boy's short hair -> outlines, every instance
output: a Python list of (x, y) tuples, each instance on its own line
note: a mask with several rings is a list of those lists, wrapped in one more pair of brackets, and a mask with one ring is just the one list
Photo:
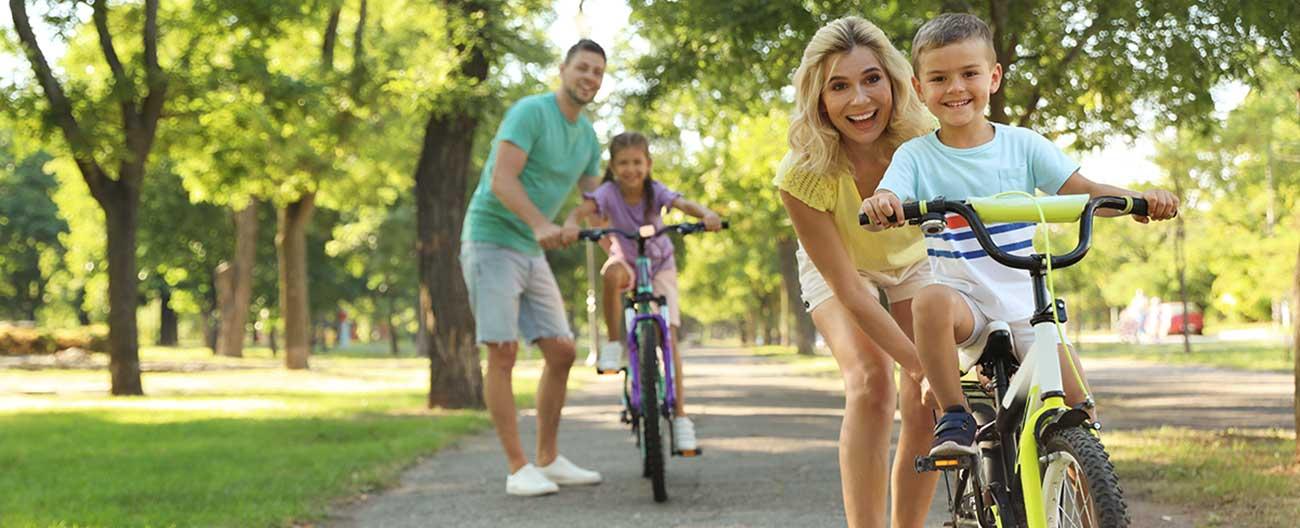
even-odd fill
[(586, 51), (595, 53), (601, 56), (602, 60), (607, 61), (605, 52), (599, 44), (592, 40), (586, 38), (580, 40), (570, 48), (565, 55), (564, 64), (568, 64), (573, 57), (580, 51)]
[(913, 69), (918, 77), (923, 73), (920, 68), (920, 59), (923, 53), (932, 50), (967, 40), (977, 40), (987, 45), (991, 64), (996, 62), (992, 32), (988, 25), (977, 16), (966, 13), (944, 13), (926, 22), (917, 32), (913, 40), (911, 53)]

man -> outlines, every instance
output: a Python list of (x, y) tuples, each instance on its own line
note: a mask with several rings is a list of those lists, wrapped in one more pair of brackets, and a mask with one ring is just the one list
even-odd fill
[[(579, 111), (593, 100), (602, 83), (607, 58), (601, 46), (585, 38), (569, 49), (560, 68), (561, 86), (555, 92), (525, 97), (514, 104), (507, 112), (497, 132), (479, 184), (470, 201), (462, 234), (461, 263), (476, 324), (476, 341), (488, 349), (488, 366), (485, 378), (485, 399), (508, 462), (507, 494), (525, 496), (555, 493), (560, 485), (599, 484), (601, 474), (578, 467), (557, 452), (557, 430), (565, 398), (568, 373), (575, 357), (575, 343), (565, 315), (562, 297), (542, 250), (566, 246), (577, 240), (577, 229), (563, 229), (552, 221), (579, 179), (584, 190), (594, 189), (599, 180), (600, 147), (591, 124)], [(528, 462), (519, 440), (511, 377), (521, 338), (540, 347), (545, 363), (537, 392), (537, 438), (536, 465)]]

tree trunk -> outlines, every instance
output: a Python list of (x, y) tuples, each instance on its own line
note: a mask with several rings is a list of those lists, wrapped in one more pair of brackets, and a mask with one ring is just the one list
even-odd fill
[(75, 310), (78, 323), (82, 326), (86, 326), (91, 324), (90, 313), (85, 309), (86, 291), (85, 286), (83, 285), (78, 287), (75, 296)]
[(136, 265), (136, 238), (138, 222), (139, 188), (137, 175), (134, 186), (124, 181), (113, 182), (107, 185), (107, 199), (101, 202), (106, 220), (109, 286), (109, 366), (112, 395), (143, 395), (138, 352), (138, 334), (136, 314), (138, 302), (138, 280)]
[(796, 256), (797, 244), (794, 239), (785, 239), (778, 243), (778, 251), (784, 289), (789, 299), (788, 307), (789, 311), (785, 316), (793, 319), (793, 341), (800, 355), (815, 355), (815, 326), (801, 299)]
[(285, 329), (285, 367), (291, 369), (307, 369), (311, 343), (311, 326), (307, 277), (306, 230), (314, 210), (315, 193), (305, 193), (298, 200), (279, 209), (276, 242), (279, 267), (279, 293), (282, 317)]
[(278, 355), (277, 326), (272, 324), (269, 332), (268, 333), (268, 345), (273, 358)]
[(171, 293), (169, 288), (164, 284), (160, 289), (160, 329), (158, 343), (159, 346), (176, 346), (178, 343), (178, 318), (177, 314), (170, 306)]
[[(1176, 218), (1175, 231), (1175, 258), (1178, 275), (1179, 291), (1182, 309), (1181, 324), (1180, 332), (1183, 342), (1184, 353), (1190, 355), (1192, 351), (1187, 324), (1189, 315), (1188, 308), (1188, 295), (1186, 283), (1185, 232), (1184, 215), (1180, 215)], [(1188, 203), (1182, 189), (1180, 175), (1174, 174), (1173, 179), (1176, 196), (1184, 203)], [(1164, 329), (1158, 329), (1157, 335), (1163, 334)]]
[(214, 312), (210, 310), (203, 310), (200, 315), (200, 319), (201, 331), (204, 345), (210, 348), (215, 356), (216, 353), (216, 339), (219, 323), (213, 315)]
[(217, 342), (216, 350), (219, 355), (231, 357), (242, 357), (244, 337), (252, 291), (253, 269), (255, 260), (257, 239), (257, 201), (251, 201), (246, 207), (234, 214), (234, 219), (236, 235), (234, 259), (226, 271), (226, 278), (218, 280), (219, 292), (224, 292), (225, 298), (219, 301), (222, 325)]
[[(1009, 33), (1009, 2), (1005, 0), (990, 0), (989, 4), (990, 14), (989, 22), (993, 33), (993, 41), (996, 58), (1002, 67), (1004, 76), (1008, 73), (1015, 60), (1015, 37)], [(1002, 88), (990, 95), (988, 104), (990, 121), (1003, 124), (1009, 123), (1007, 108), (1006, 85), (1005, 80)], [(961, 9), (948, 12), (965, 12), (969, 9)], [(949, 5), (954, 2), (944, 2)]]
[[(428, 119), (415, 175), (417, 210), (417, 250), (419, 257), (419, 317), (423, 322), (420, 354), (430, 357), (430, 390), (428, 396), (428, 407), (465, 408), (484, 408), (479, 350), (475, 342), (474, 322), (468, 307), (468, 297), (459, 264), (459, 239), (465, 208), (465, 200), (474, 136), (479, 123), (474, 103), (466, 101), (452, 107), (446, 114), (434, 112)], [(466, 55), (459, 68), (460, 75), (481, 82), (487, 79), (490, 63), (486, 51), (492, 44), (471, 42), (457, 46)], [(472, 18), (488, 15), (488, 8), (477, 2), (457, 2), (456, 15)]]
[(424, 321), (425, 341), (431, 348), (420, 352), (430, 358), (431, 385), (428, 400), (429, 407), (465, 408), (483, 408), (481, 372), (478, 347), (475, 342), (474, 321), (468, 307), (468, 296), (459, 263), (459, 243), (473, 135), (478, 123), (471, 116), (431, 116), (426, 127), (424, 143), (416, 175), (418, 232), (420, 316)]
[(48, 105), (43, 114), (47, 121), (60, 129), (75, 162), (92, 195), (105, 213), (109, 280), (109, 342), (111, 389), (112, 395), (143, 395), (138, 354), (137, 303), (139, 294), (135, 251), (141, 183), (166, 98), (167, 80), (158, 61), (157, 0), (144, 0), (141, 32), (145, 95), (140, 98), (135, 84), (131, 82), (113, 44), (113, 36), (108, 25), (107, 2), (95, 2), (92, 7), (99, 46), (111, 73), (122, 119), (120, 133), (115, 138), (125, 146), (127, 154), (120, 163), (116, 179), (111, 177), (94, 157), (96, 144), (78, 122), (73, 112), (74, 105), (53, 73), (29, 22), (25, 2), (12, 0), (9, 4), (14, 30)]
[(432, 332), (426, 324), (426, 320), (422, 315), (420, 297), (417, 292), (415, 300), (415, 305), (417, 325), (417, 332), (414, 338), (417, 356), (424, 357), (429, 357), (429, 351), (433, 349), (429, 342)]
[[(1300, 253), (1297, 254), (1297, 264), (1293, 286), (1296, 296), (1292, 303), (1293, 314), (1292, 318), (1293, 338), (1293, 354), (1294, 368), (1293, 372), (1294, 382), (1293, 408), (1295, 417), (1294, 427), (1296, 431), (1300, 432)], [(1295, 461), (1300, 464), (1300, 433), (1296, 437)]]

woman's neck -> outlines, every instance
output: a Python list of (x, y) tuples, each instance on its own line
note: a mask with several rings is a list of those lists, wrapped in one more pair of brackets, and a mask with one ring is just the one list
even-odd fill
[[(855, 181), (859, 183), (859, 188), (869, 187), (872, 192), (883, 176), (884, 171), (888, 164), (890, 156), (876, 148), (868, 147), (846, 146), (845, 155), (850, 164)], [(869, 196), (870, 192), (863, 195)]]

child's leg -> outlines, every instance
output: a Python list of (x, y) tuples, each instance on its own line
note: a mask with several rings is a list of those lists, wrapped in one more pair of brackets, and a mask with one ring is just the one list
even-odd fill
[(674, 415), (682, 417), (687, 416), (684, 406), (684, 376), (682, 368), (682, 357), (681, 350), (678, 345), (678, 340), (679, 326), (675, 325), (671, 327), (670, 342), (673, 353), (675, 398)]
[(938, 284), (931, 284), (922, 289), (912, 301), (914, 327), (916, 346), (925, 375), (942, 408), (946, 409), (958, 406), (966, 408), (967, 404), (961, 390), (957, 350), (957, 343), (967, 340), (974, 330), (975, 320), (970, 308), (959, 292), (949, 287)]
[(621, 292), (628, 290), (627, 286), (632, 282), (632, 278), (628, 271), (627, 266), (620, 261), (611, 261), (606, 262), (602, 270), (603, 285), (602, 294), (602, 302), (608, 338), (609, 342), (622, 343), (624, 334), (621, 330), (623, 320), (623, 308), (620, 299)]
[[(1058, 348), (1063, 385), (1067, 405), (1075, 406), (1084, 402), (1088, 393), (1086, 377), (1076, 349), (1071, 346), (1062, 345)], [(1070, 365), (1071, 360), (1077, 367), (1078, 375), (1076, 376)], [(1096, 420), (1096, 409), (1088, 409), (1089, 414)], [(1083, 381), (1084, 385), (1080, 385), (1079, 380)]]

